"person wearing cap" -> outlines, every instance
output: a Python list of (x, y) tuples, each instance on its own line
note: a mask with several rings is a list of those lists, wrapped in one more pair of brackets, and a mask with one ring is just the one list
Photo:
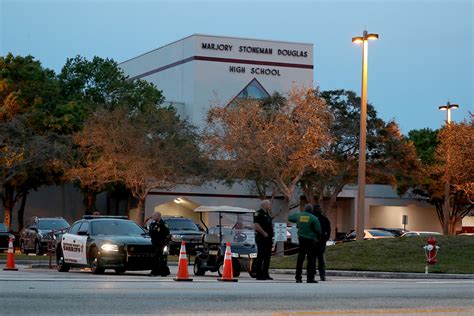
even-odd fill
[(302, 268), (306, 256), (307, 260), (307, 264), (306, 268), (307, 272), (307, 283), (318, 283), (315, 279), (316, 268), (315, 265), (315, 244), (320, 238), (322, 233), (320, 224), (317, 218), (311, 214), (312, 210), (312, 205), (306, 204), (302, 212), (293, 214), (288, 217), (289, 221), (297, 224), (298, 229), (299, 249), (296, 266), (296, 273), (295, 278), (297, 283), (302, 283)]
[(273, 234), (273, 226), (271, 214), (272, 204), (269, 200), (263, 200), (260, 204), (261, 208), (254, 213), (254, 223), (256, 234), (257, 253), (256, 268), (256, 280), (273, 280), (269, 274), (269, 270), (273, 240), (272, 242)]
[(313, 213), (318, 219), (321, 225), (322, 233), (320, 240), (316, 244), (316, 257), (318, 270), (321, 281), (326, 281), (325, 258), (326, 243), (330, 238), (331, 231), (331, 227), (329, 219), (323, 214), (320, 205), (313, 205)]

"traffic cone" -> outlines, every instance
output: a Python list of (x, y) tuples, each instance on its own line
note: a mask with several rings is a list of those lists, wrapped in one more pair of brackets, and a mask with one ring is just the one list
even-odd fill
[(5, 268), (2, 270), (17, 271), (19, 270), (16, 267), (15, 269), (14, 255), (14, 251), (13, 244), (14, 238), (13, 236), (9, 238), (9, 245), (8, 249), (7, 260)]
[(182, 241), (180, 251), (178, 267), (178, 270), (177, 277), (173, 279), (176, 281), (193, 281), (193, 279), (189, 278), (188, 269), (188, 262), (187, 258), (185, 245), (185, 241)]
[(218, 281), (229, 282), (236, 282), (239, 280), (233, 278), (232, 258), (231, 251), (231, 246), (230, 242), (226, 242), (226, 248), (224, 260), (224, 264), (223, 269), (222, 278), (218, 278)]

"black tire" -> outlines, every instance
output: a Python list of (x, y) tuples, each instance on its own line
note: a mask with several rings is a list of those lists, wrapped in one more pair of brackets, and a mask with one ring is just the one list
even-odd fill
[[(241, 270), (240, 264), (238, 260), (234, 258), (232, 258), (232, 267), (233, 277), (236, 278), (240, 276)], [(224, 261), (220, 261), (218, 265), (218, 267), (217, 271), (219, 276), (222, 277), (223, 269), (223, 265)]]
[(57, 270), (60, 272), (68, 272), (70, 269), (70, 265), (66, 263), (65, 263), (63, 254), (61, 250), (58, 250), (56, 254), (56, 258)]
[(194, 275), (197, 276), (204, 276), (206, 271), (207, 270), (202, 269), (202, 266), (201, 261), (196, 255), (194, 263)]
[(20, 239), (20, 250), (22, 254), (28, 254), (29, 252), (25, 247), (25, 246), (24, 242)]
[(250, 268), (248, 272), (249, 272), (250, 277), (255, 278), (257, 277), (256, 270), (256, 259), (253, 259), (252, 257), (250, 264)]
[(43, 251), (40, 243), (37, 239), (35, 242), (35, 246), (34, 251), (37, 256), (39, 256), (43, 255), (44, 252)]
[(105, 270), (101, 265), (101, 262), (99, 253), (97, 248), (93, 248), (91, 252), (90, 263), (91, 272), (94, 274), (103, 274)]
[(234, 278), (238, 278), (240, 276), (241, 270), (241, 266), (239, 260), (238, 260), (234, 258), (232, 260), (233, 276)]
[(126, 272), (126, 268), (118, 268), (114, 269), (116, 274), (124, 274)]

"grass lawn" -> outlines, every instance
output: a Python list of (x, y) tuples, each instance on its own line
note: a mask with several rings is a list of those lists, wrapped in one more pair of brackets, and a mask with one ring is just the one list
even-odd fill
[[(426, 243), (426, 237), (411, 237), (407, 238), (401, 238), (373, 240), (358, 242), (351, 242), (328, 247), (326, 252), (327, 270), (335, 270), (376, 271), (399, 272), (418, 272), (423, 273), (425, 268), (425, 254), (422, 248)], [(437, 243), (440, 247), (437, 257), (438, 261), (436, 265), (430, 267), (430, 272), (441, 273), (474, 273), (474, 236), (436, 236)], [(284, 268), (295, 269), (296, 255), (284, 257), (272, 257), (271, 268)]]

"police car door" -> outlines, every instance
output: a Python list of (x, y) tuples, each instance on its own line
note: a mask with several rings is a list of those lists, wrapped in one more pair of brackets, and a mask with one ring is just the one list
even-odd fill
[(63, 252), (64, 259), (66, 263), (81, 264), (86, 264), (87, 262), (85, 256), (85, 243), (87, 240), (88, 235), (81, 235), (85, 233), (83, 229), (84, 227), (87, 234), (88, 222), (80, 222), (73, 225), (68, 233), (64, 234), (62, 240), (61, 244)]
[(75, 240), (80, 227), (82, 224), (82, 222), (78, 222), (74, 224), (73, 224), (67, 233), (66, 233), (62, 236), (61, 245), (64, 261), (68, 263), (77, 263), (76, 252), (74, 251), (76, 242)]
[(86, 265), (87, 263), (87, 250), (86, 252), (87, 241), (90, 235), (90, 222), (88, 221), (84, 221), (80, 227), (77, 236), (75, 236), (76, 246), (77, 244), (76, 255), (76, 259), (79, 264), (81, 264)]

